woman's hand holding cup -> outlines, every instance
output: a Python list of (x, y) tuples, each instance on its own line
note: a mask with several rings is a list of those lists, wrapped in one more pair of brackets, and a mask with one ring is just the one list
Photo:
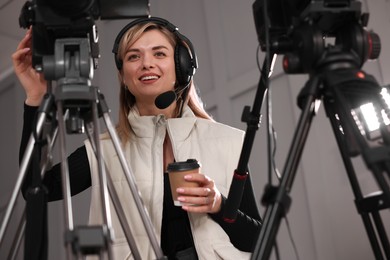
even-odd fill
[(216, 213), (220, 211), (221, 207), (221, 195), (215, 185), (214, 181), (204, 174), (200, 173), (200, 164), (194, 159), (190, 159), (185, 162), (177, 162), (169, 165), (168, 167), (169, 177), (171, 185), (172, 195), (175, 206), (182, 206), (183, 209), (189, 212), (200, 213)]

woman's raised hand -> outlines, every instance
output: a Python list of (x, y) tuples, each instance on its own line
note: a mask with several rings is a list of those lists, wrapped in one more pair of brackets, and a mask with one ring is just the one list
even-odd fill
[(27, 32), (24, 38), (20, 42), (16, 50), (12, 55), (13, 64), (14, 70), (26, 93), (26, 104), (32, 106), (39, 106), (41, 102), (43, 97), (47, 90), (47, 84), (43, 74), (36, 71), (32, 66), (32, 28), (30, 27)]

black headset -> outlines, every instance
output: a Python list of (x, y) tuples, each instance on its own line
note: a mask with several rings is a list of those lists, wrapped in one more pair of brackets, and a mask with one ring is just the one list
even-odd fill
[(172, 24), (166, 20), (162, 18), (156, 17), (152, 17), (148, 18), (143, 18), (137, 19), (133, 21), (128, 24), (120, 31), (115, 40), (112, 52), (114, 53), (114, 57), (116, 66), (118, 70), (122, 69), (123, 60), (117, 58), (118, 50), (120, 42), (123, 36), (129, 29), (138, 24), (153, 22), (168, 29), (171, 32), (179, 39), (178, 43), (175, 47), (174, 54), (174, 58), (176, 74), (176, 79), (178, 84), (180, 88), (184, 88), (188, 86), (195, 72), (198, 67), (197, 58), (192, 44), (190, 40), (179, 32), (177, 27)]

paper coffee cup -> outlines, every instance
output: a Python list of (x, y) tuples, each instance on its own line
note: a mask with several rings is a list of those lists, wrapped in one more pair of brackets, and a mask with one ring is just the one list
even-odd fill
[[(178, 196), (176, 189), (180, 187), (197, 187), (200, 185), (196, 182), (186, 181), (184, 178), (185, 175), (193, 173), (198, 173), (201, 166), (199, 162), (195, 159), (189, 159), (186, 161), (170, 163), (167, 170), (169, 174), (169, 178), (171, 189), (173, 201), (175, 206), (181, 206), (184, 204), (177, 200)], [(186, 206), (191, 204), (185, 203)]]

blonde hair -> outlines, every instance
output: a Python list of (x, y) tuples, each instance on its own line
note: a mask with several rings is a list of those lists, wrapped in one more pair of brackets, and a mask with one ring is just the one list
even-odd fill
[[(123, 68), (117, 72), (120, 85), (119, 102), (119, 120), (116, 128), (122, 143), (126, 143), (131, 137), (131, 127), (128, 120), (128, 115), (130, 111), (134, 106), (136, 102), (135, 98), (124, 83), (122, 75), (123, 73)], [(175, 35), (166, 28), (154, 22), (146, 22), (148, 23), (138, 24), (130, 28), (124, 35), (120, 41), (117, 56), (117, 60), (123, 60), (128, 49), (141, 37), (144, 32), (152, 30), (158, 30), (164, 34), (172, 45), (174, 47), (176, 46), (179, 40)], [(183, 102), (186, 102), (190, 108), (197, 117), (206, 119), (213, 120), (211, 116), (206, 112), (195, 89), (193, 82), (191, 81), (188, 87), (188, 94)], [(178, 104), (177, 109), (178, 110), (180, 106)]]

